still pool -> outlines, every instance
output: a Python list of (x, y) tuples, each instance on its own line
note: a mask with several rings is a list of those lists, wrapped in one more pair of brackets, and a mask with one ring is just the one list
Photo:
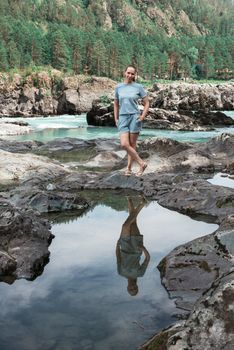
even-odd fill
[(147, 339), (160, 329), (167, 326), (175, 321), (174, 315), (179, 312), (161, 284), (160, 276), (157, 266), (161, 259), (174, 248), (178, 245), (217, 230), (217, 225), (193, 220), (186, 216), (162, 207), (155, 202), (145, 203), (138, 215), (137, 220), (139, 231), (143, 238), (144, 245), (150, 255), (150, 261), (143, 276), (137, 278), (138, 292), (134, 297), (127, 292), (127, 278), (118, 274), (116, 251), (116, 246), (123, 224), (128, 216), (129, 199), (137, 207), (143, 199), (138, 194), (128, 197), (115, 193), (107, 192), (99, 201), (97, 205), (79, 217), (73, 216), (61, 217), (61, 215), (50, 217), (52, 224), (52, 231), (55, 237), (50, 246), (50, 261), (46, 267), (43, 274), (33, 281), (17, 280), (13, 285), (0, 284), (1, 299), (0, 304), (0, 334), (1, 350), (110, 350), (130, 350), (136, 349)]

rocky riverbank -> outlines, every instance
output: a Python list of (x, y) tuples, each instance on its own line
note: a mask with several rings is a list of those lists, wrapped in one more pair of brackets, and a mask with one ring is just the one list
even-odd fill
[[(140, 179), (134, 175), (127, 177), (122, 173), (127, 161), (126, 154), (121, 150), (118, 140), (102, 139), (86, 141), (68, 138), (54, 140), (46, 143), (38, 142), (20, 142), (0, 140), (0, 177), (6, 181), (0, 192), (1, 208), (0, 228), (3, 233), (0, 254), (1, 279), (11, 284), (14, 279), (24, 277), (30, 279), (41, 273), (49, 257), (48, 247), (52, 238), (49, 229), (49, 224), (40, 216), (45, 213), (72, 210), (81, 213), (89, 208), (91, 204), (85, 197), (83, 190), (93, 190), (116, 189), (124, 191), (133, 190), (142, 192), (148, 199), (156, 200), (162, 205), (202, 220), (209, 220), (220, 225), (219, 229), (211, 235), (203, 237), (176, 248), (159, 264), (162, 281), (170, 296), (175, 299), (177, 306), (184, 310), (183, 316), (187, 320), (179, 321), (171, 328), (161, 333), (142, 347), (146, 349), (184, 349), (192, 344), (192, 349), (207, 349), (211, 349), (217, 332), (223, 343), (234, 345), (232, 324), (234, 315), (231, 306), (233, 295), (233, 244), (234, 222), (233, 218), (234, 206), (234, 189), (210, 184), (206, 180), (219, 171), (234, 175), (234, 136), (230, 134), (223, 134), (205, 143), (184, 143), (162, 138), (150, 138), (139, 143), (139, 153), (149, 163), (145, 173)], [(203, 336), (199, 339), (199, 331)], [(37, 249), (37, 254), (32, 253)]]
[[(156, 84), (149, 90), (150, 109), (148, 114), (144, 121), (144, 127), (153, 129), (157, 129), (197, 131), (206, 131), (216, 127), (227, 126), (234, 126), (234, 120), (220, 111), (225, 110), (234, 110), (234, 83), (216, 85), (206, 84), (195, 84), (177, 83), (164, 85)], [(93, 101), (92, 108), (87, 114), (87, 121), (89, 125), (102, 126), (115, 126), (113, 107), (113, 99), (109, 98), (104, 100), (100, 99)]]
[[(113, 104), (109, 102), (113, 101), (114, 89), (117, 83), (111, 79), (100, 77), (80, 75), (66, 76), (61, 72), (56, 70), (52, 70), (49, 72), (36, 72), (26, 75), (0, 73), (0, 116), (42, 116), (68, 114), (79, 114), (92, 110), (88, 116), (88, 123), (92, 125), (113, 125)], [(153, 128), (173, 128), (174, 124), (176, 130), (193, 130), (193, 128), (220, 125), (233, 125), (231, 119), (230, 121), (221, 114), (212, 114), (212, 122), (206, 123), (211, 118), (211, 114), (203, 114), (212, 111), (234, 110), (234, 83), (210, 84), (190, 84), (182, 82), (181, 83), (161, 84), (154, 84), (149, 90), (149, 96), (151, 109), (146, 126)], [(96, 103), (92, 106), (92, 102), (98, 99), (100, 106)], [(196, 111), (195, 115), (190, 111)]]
[(50, 73), (44, 71), (27, 75), (22, 75), (16, 74), (12, 75), (1, 73), (0, 76), (0, 116), (21, 116), (25, 117), (34, 116), (42, 116), (66, 114), (78, 114), (86, 112), (91, 108), (93, 100), (101, 96), (111, 94), (116, 83), (110, 79), (98, 77), (80, 75), (74, 76), (64, 76), (62, 72), (52, 69)]

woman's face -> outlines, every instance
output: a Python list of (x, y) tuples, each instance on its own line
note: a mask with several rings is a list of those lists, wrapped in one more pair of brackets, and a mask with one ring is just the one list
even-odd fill
[(135, 79), (136, 72), (134, 68), (132, 67), (128, 67), (125, 72), (125, 80), (129, 83), (133, 82)]

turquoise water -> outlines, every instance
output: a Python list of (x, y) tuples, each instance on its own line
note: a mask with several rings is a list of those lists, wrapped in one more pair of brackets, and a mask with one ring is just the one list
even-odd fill
[[(23, 140), (36, 140), (44, 142), (52, 140), (55, 138), (71, 137), (84, 139), (85, 140), (97, 138), (118, 138), (117, 128), (113, 127), (98, 127), (88, 126), (86, 122), (86, 114), (74, 116), (66, 115), (55, 117), (42, 117), (22, 119), (23, 118), (17, 118), (28, 122), (34, 130), (31, 133), (23, 135), (11, 136), (7, 137), (8, 139)], [(234, 133), (234, 126), (229, 128), (217, 128), (212, 131), (200, 132), (194, 131), (178, 131), (143, 129), (140, 138), (144, 139), (148, 137), (164, 137), (173, 139), (184, 142), (204, 142), (224, 132)], [(224, 113), (234, 118), (234, 111)]]
[[(0, 282), (0, 321), (1, 327), (0, 332), (1, 350), (65, 350), (134, 350), (147, 339), (160, 329), (167, 326), (176, 320), (171, 316), (178, 312), (162, 286), (159, 273), (156, 267), (160, 260), (169, 252), (178, 245), (214, 231), (217, 225), (196, 221), (186, 216), (164, 208), (154, 202), (147, 204), (138, 215), (138, 223), (139, 231), (143, 236), (144, 244), (150, 255), (150, 262), (143, 277), (138, 277), (138, 284), (139, 290), (137, 296), (131, 296), (127, 291), (127, 279), (118, 274), (115, 250), (122, 226), (128, 215), (127, 208), (127, 198), (116, 194), (109, 194), (107, 198), (83, 216), (63, 220), (59, 213), (58, 222), (53, 224), (52, 231), (55, 236), (49, 249), (51, 253), (50, 260), (43, 274), (33, 281), (18, 280), (12, 286)], [(134, 205), (138, 205), (141, 200), (139, 196), (133, 196)]]

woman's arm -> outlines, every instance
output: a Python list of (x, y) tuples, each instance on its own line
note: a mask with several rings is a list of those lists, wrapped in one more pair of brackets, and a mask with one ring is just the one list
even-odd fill
[(146, 259), (143, 261), (148, 263), (150, 259), (150, 255), (146, 248), (143, 246), (142, 249), (145, 255), (145, 258)]
[(120, 263), (121, 259), (120, 248), (120, 244), (118, 239), (116, 246), (116, 253), (117, 263)]
[(115, 124), (117, 125), (119, 117), (119, 102), (116, 98), (114, 101), (114, 114)]
[(149, 101), (148, 96), (146, 96), (142, 99), (144, 107), (144, 108), (142, 113), (139, 118), (142, 122), (143, 121), (147, 114), (149, 109)]

